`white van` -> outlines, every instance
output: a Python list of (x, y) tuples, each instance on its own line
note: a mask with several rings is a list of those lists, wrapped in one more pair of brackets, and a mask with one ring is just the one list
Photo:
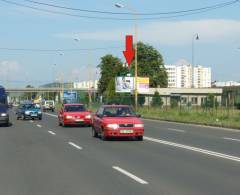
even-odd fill
[(55, 110), (55, 104), (54, 100), (48, 100), (44, 101), (42, 105), (43, 111), (44, 112), (48, 111), (46, 110), (51, 110), (53, 113)]

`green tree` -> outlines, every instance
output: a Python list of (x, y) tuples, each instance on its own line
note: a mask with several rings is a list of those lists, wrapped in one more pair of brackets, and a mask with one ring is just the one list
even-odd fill
[(219, 102), (217, 102), (217, 99), (216, 99), (214, 94), (208, 94), (208, 95), (205, 102), (202, 104), (202, 107), (207, 108), (215, 108), (213, 107), (217, 108), (219, 106)]
[(115, 89), (115, 82), (114, 78), (111, 78), (108, 83), (107, 88), (104, 93), (104, 95), (106, 98), (108, 103), (115, 103), (116, 99), (115, 101), (116, 96)]
[[(98, 90), (100, 94), (104, 94), (107, 89), (110, 90), (114, 90), (115, 92), (115, 85), (109, 83), (111, 82), (115, 83), (115, 81), (114, 79), (117, 75), (126, 73), (127, 71), (128, 70), (121, 65), (123, 64), (120, 59), (111, 55), (106, 55), (102, 57), (101, 60), (100, 64), (97, 66), (100, 68), (100, 72), (101, 76), (99, 80), (98, 89)], [(113, 92), (107, 92), (107, 94), (111, 93)], [(112, 86), (109, 86), (110, 85)]]
[[(164, 61), (162, 55), (153, 47), (147, 44), (140, 42), (139, 41), (138, 46), (138, 76), (149, 77), (150, 79), (150, 87), (159, 87), (157, 86), (163, 87), (167, 87), (168, 83), (167, 82), (167, 74), (164, 65)], [(134, 72), (135, 64), (133, 60), (132, 67), (131, 65), (133, 73)]]
[(175, 108), (178, 107), (179, 100), (176, 98), (171, 98), (170, 101), (171, 108)]
[(162, 106), (163, 104), (162, 98), (161, 97), (158, 91), (155, 91), (155, 92), (152, 99), (151, 106), (155, 107), (158, 106)]
[(141, 106), (143, 106), (145, 102), (145, 95), (138, 95), (138, 104)]

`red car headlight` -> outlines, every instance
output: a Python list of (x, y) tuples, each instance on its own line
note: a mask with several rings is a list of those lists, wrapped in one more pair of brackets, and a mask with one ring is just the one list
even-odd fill
[(90, 115), (86, 115), (85, 118), (87, 119), (91, 119), (91, 115), (89, 114)]
[(119, 125), (117, 124), (107, 124), (107, 127), (112, 129), (115, 130), (119, 128)]
[(144, 128), (144, 124), (134, 124), (134, 127), (139, 128)]
[(66, 119), (72, 119), (73, 117), (74, 116), (66, 115)]

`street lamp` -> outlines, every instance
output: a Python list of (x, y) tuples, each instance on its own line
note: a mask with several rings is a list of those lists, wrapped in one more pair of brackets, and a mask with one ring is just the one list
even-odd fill
[[(92, 51), (90, 48), (88, 51), (88, 64), (89, 68), (88, 66), (89, 72), (89, 79), (88, 83), (89, 81), (88, 89), (89, 105), (90, 109), (92, 105), (92, 85), (93, 81), (92, 74)], [(80, 40), (78, 38), (74, 38), (74, 41), (79, 42)]]
[[(61, 82), (62, 86), (58, 86), (62, 88), (62, 103), (64, 99), (64, 73), (62, 71), (64, 70), (61, 70), (61, 66), (58, 72), (56, 68), (56, 72), (57, 76), (59, 72), (59, 77), (61, 77)], [(64, 57), (64, 53), (58, 53), (57, 55), (62, 57), (63, 55)], [(60, 95), (61, 92), (59, 92), (59, 97), (61, 97), (61, 93)], [(60, 61), (58, 65), (60, 65), (63, 63), (60, 64)], [(58, 64), (54, 64), (55, 66)]]
[(114, 5), (118, 8), (124, 8), (124, 5), (120, 4), (121, 3), (117, 3)]
[(137, 20), (137, 12), (133, 9), (128, 6), (122, 5), (124, 4), (117, 3), (116, 2), (115, 7), (120, 8), (124, 8), (130, 11), (131, 13), (132, 11), (132, 14), (136, 16), (136, 18), (134, 18), (135, 23), (134, 25), (135, 37), (134, 41), (135, 39), (135, 49), (134, 47), (135, 51), (135, 92), (134, 90), (135, 98), (135, 109), (137, 112), (138, 104), (138, 91), (137, 86), (138, 70), (138, 60), (137, 56), (138, 50), (138, 35)]
[(195, 41), (197, 41), (201, 38), (199, 38), (199, 34), (197, 33), (193, 35), (192, 40), (192, 67), (191, 65), (192, 73), (192, 82), (191, 83), (193, 89), (194, 87), (194, 72), (195, 58)]

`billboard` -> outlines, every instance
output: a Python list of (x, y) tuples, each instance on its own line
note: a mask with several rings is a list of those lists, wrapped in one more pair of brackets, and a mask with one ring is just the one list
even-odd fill
[[(135, 89), (135, 81), (134, 77), (116, 77), (115, 82), (115, 88), (117, 93), (133, 93), (133, 92)], [(137, 80), (137, 85), (138, 93), (148, 93), (149, 91), (149, 78), (147, 77), (138, 77)]]
[(133, 89), (134, 91), (134, 78), (132, 77), (116, 77), (115, 80), (115, 89), (117, 93), (130, 93)]
[(64, 91), (63, 98), (64, 99), (70, 100), (74, 100), (77, 99), (77, 92), (73, 91)]
[(138, 77), (137, 80), (137, 85), (138, 93), (148, 93), (149, 91), (149, 78), (147, 77)]

